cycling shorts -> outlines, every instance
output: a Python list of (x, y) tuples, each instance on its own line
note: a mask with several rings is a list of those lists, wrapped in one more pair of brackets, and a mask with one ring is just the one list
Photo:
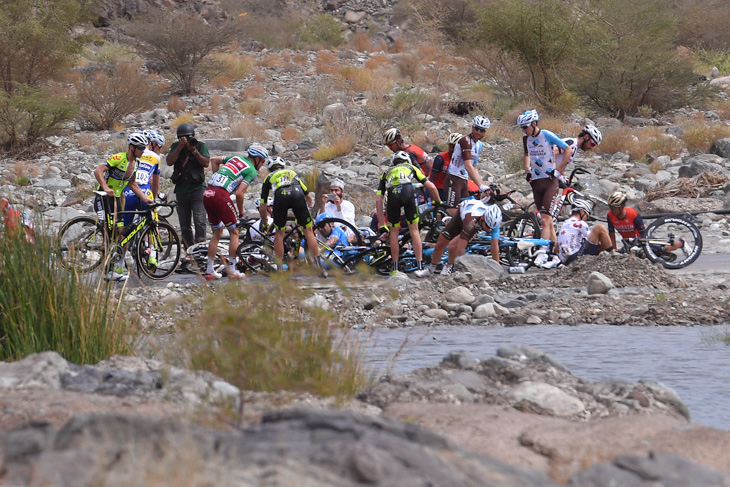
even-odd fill
[(230, 193), (224, 188), (212, 186), (208, 186), (203, 195), (203, 203), (208, 216), (208, 219), (212, 229), (217, 230), (224, 226), (230, 230), (236, 227), (237, 221), (237, 211), (230, 197)]
[(473, 218), (472, 218), (466, 226), (459, 213), (457, 212), (447, 223), (441, 234), (449, 241), (458, 236), (460, 236), (468, 241), (481, 229)]
[(595, 256), (599, 254), (600, 250), (598, 243), (592, 243), (587, 240), (584, 240), (579, 250), (570, 256), (565, 260), (564, 265), (568, 265), (574, 261), (579, 257), (583, 255), (590, 255)]
[[(115, 211), (120, 212), (124, 210), (124, 199), (120, 197), (115, 197), (106, 195), (104, 196), (96, 195), (94, 201), (93, 208), (99, 218), (103, 214), (108, 217), (111, 216), (113, 222), (115, 220)], [(123, 222), (121, 221), (116, 222), (118, 227), (123, 227)]]
[(277, 229), (282, 230), (286, 227), (287, 221), (288, 210), (291, 209), (298, 225), (305, 229), (311, 227), (313, 223), (304, 192), (298, 184), (292, 184), (294, 185), (281, 187), (275, 190), (274, 194), (275, 196), (274, 200), (273, 213), (274, 224)]
[(559, 185), (559, 180), (556, 178), (539, 178), (541, 179), (532, 180), (531, 183), (535, 204), (540, 213), (548, 214), (551, 205), (554, 198), (557, 193)]
[[(135, 211), (144, 210), (147, 208), (147, 204), (142, 202), (138, 196), (131, 191), (128, 195), (125, 190), (124, 205), (124, 211)], [(136, 215), (131, 213), (123, 213), (123, 220), (124, 226), (131, 224)], [(147, 188), (148, 189), (142, 189), (143, 193), (152, 200), (153, 196), (151, 189)]]
[(463, 199), (470, 197), (468, 179), (464, 179), (451, 174), (446, 177), (444, 186), (446, 191), (446, 201), (449, 206), (456, 206), (460, 204)]
[(404, 218), (410, 224), (419, 222), (419, 214), (415, 199), (416, 195), (412, 184), (402, 184), (389, 188), (387, 192), (386, 216), (389, 223), (392, 228), (398, 228), (401, 224), (401, 207), (404, 211)]

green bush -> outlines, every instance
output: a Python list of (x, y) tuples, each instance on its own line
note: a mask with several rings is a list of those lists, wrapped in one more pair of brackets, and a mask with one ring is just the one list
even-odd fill
[(325, 48), (336, 47), (340, 45), (344, 42), (341, 31), (340, 22), (330, 15), (322, 13), (301, 25), (297, 31), (297, 37), (302, 46), (307, 48), (320, 47)]
[(347, 350), (331, 327), (334, 320), (333, 314), (316, 307), (305, 307), (302, 303), (311, 293), (298, 287), (287, 279), (274, 279), (265, 285), (243, 287), (232, 285), (218, 288), (215, 295), (207, 295), (202, 315), (194, 318), (186, 327), (172, 353), (188, 358), (185, 367), (207, 370), (244, 390), (276, 391), (280, 390), (303, 391), (321, 395), (344, 397), (352, 396), (368, 383), (368, 379), (363, 372), (362, 357), (358, 350)]
[(135, 320), (129, 316), (116, 315), (113, 290), (101, 281), (94, 285), (92, 280), (67, 271), (59, 266), (51, 239), (38, 228), (35, 245), (29, 244), (21, 232), (6, 232), (0, 239), (0, 360), (17, 360), (31, 354), (46, 351), (56, 351), (66, 359), (77, 364), (96, 363), (113, 355), (131, 353), (134, 345), (133, 331)]

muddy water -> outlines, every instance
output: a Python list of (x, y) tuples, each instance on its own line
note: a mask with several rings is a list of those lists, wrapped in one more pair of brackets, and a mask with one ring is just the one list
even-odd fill
[(730, 347), (712, 338), (730, 332), (730, 326), (696, 327), (636, 327), (597, 325), (570, 326), (479, 327), (469, 326), (379, 330), (374, 333), (368, 355), (369, 366), (378, 373), (389, 367), (397, 374), (436, 364), (451, 351), (466, 350), (478, 358), (492, 357), (499, 346), (524, 344), (539, 348), (563, 364), (577, 376), (593, 380), (612, 378), (634, 382), (643, 379), (661, 382), (677, 392), (690, 411), (692, 422), (730, 431)]

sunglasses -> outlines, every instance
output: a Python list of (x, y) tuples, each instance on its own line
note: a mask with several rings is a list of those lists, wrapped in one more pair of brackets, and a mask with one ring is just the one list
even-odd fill
[(520, 125), (520, 129), (523, 130), (524, 130), (530, 127), (530, 125)]
[(146, 148), (146, 146), (134, 146), (135, 151), (136, 150), (140, 150), (144, 151)]
[(484, 128), (473, 127), (475, 128), (473, 129), (479, 132), (484, 132), (487, 130)]

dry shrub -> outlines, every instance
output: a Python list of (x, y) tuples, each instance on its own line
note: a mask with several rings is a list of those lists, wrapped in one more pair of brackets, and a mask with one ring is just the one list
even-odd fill
[[(579, 132), (579, 127), (575, 124), (566, 121), (560, 118), (549, 116), (542, 116), (538, 125), (542, 128), (550, 131), (562, 138), (577, 135)], [(521, 133), (518, 127), (515, 128)]]
[(418, 56), (412, 53), (405, 53), (396, 60), (396, 64), (399, 72), (402, 77), (407, 77), (413, 84), (418, 80), (421, 67), (421, 62)]
[(622, 152), (630, 154), (631, 158), (637, 160), (641, 159), (648, 155), (656, 157), (663, 155), (667, 155), (673, 158), (679, 157), (685, 148), (684, 142), (668, 135), (659, 127), (632, 128), (622, 127), (613, 129), (604, 131), (603, 141), (600, 148), (596, 148), (596, 152), (613, 153)]
[(709, 109), (713, 110), (717, 113), (725, 120), (730, 120), (730, 99), (724, 100), (719, 100), (709, 105)]
[(392, 64), (390, 59), (388, 56), (381, 54), (377, 54), (369, 57), (366, 61), (364, 65), (365, 68), (371, 70), (375, 70), (383, 66), (387, 66)]
[(305, 54), (307, 53), (299, 52), (294, 55), (293, 60), (294, 63), (299, 65), (301, 66), (305, 66), (308, 62), (308, 56)]
[(357, 92), (369, 91), (374, 88), (376, 81), (374, 73), (368, 69), (364, 68), (358, 68), (348, 65), (341, 69), (340, 73), (343, 78), (350, 82), (350, 87)]
[(328, 146), (322, 146), (312, 154), (312, 158), (319, 161), (330, 161), (334, 159), (351, 153), (354, 149), (356, 145), (356, 141), (350, 137), (344, 136), (334, 139)]
[(300, 136), (300, 132), (295, 126), (289, 125), (284, 128), (281, 132), (282, 139), (288, 142), (295, 141), (299, 140)]
[(184, 123), (192, 123), (194, 122), (194, 118), (193, 114), (189, 113), (184, 113), (171, 122), (171, 128), (174, 130), (180, 125)]
[(436, 46), (432, 44), (420, 44), (417, 49), (417, 56), (422, 64), (426, 65), (432, 62), (437, 58), (438, 50)]
[(295, 119), (298, 109), (298, 103), (294, 100), (285, 100), (287, 101), (276, 103), (272, 111), (270, 118), (271, 123), (276, 127), (284, 127), (291, 123)]
[(362, 31), (355, 34), (353, 40), (353, 44), (356, 50), (362, 52), (369, 52), (371, 45), (371, 40), (369, 35), (365, 32)]
[(532, 107), (526, 107), (523, 105), (518, 105), (507, 110), (503, 113), (502, 119), (508, 126), (512, 126), (517, 132), (521, 134), (521, 132), (517, 124), (517, 120), (518, 116), (526, 110)]
[(256, 98), (251, 98), (253, 99), (248, 99), (239, 104), (237, 108), (239, 112), (246, 115), (257, 116), (262, 114), (268, 106), (266, 102), (260, 99)]
[(262, 137), (264, 133), (264, 128), (257, 124), (253, 119), (246, 117), (233, 120), (230, 125), (232, 136), (236, 138), (258, 139)]
[(393, 44), (390, 47), (389, 52), (394, 53), (399, 53), (404, 52), (405, 48), (405, 41), (401, 38), (397, 38), (399, 39), (394, 40)]
[[(666, 155), (673, 159), (678, 157), (683, 153), (686, 148), (685, 144), (682, 140), (667, 134), (657, 127), (652, 131), (647, 131), (646, 134), (655, 134), (647, 137), (643, 142), (644, 149), (646, 154), (656, 157)], [(661, 167), (655, 169), (649, 166), (655, 174)]]
[(259, 69), (254, 69), (253, 71), (252, 69), (252, 74), (255, 81), (259, 83), (263, 83), (267, 81), (267, 77), (264, 72), (263, 72)]
[(521, 141), (523, 135), (521, 131), (513, 124), (506, 123), (502, 121), (492, 121), (491, 127), (486, 132), (483, 140), (487, 142), (493, 142), (503, 138), (505, 138), (517, 143)]
[(223, 53), (216, 53), (214, 56), (215, 61), (220, 65), (220, 73), (211, 80), (212, 85), (218, 88), (222, 88), (228, 86), (234, 81), (246, 78), (250, 73), (253, 67), (253, 61), (251, 57), (228, 52)]
[(243, 88), (241, 91), (241, 95), (243, 99), (256, 98), (263, 98), (268, 93), (264, 85), (259, 83), (256, 83)]
[(708, 153), (713, 142), (720, 139), (730, 136), (730, 127), (711, 123), (699, 122), (689, 122), (681, 125), (685, 133), (680, 138), (685, 144), (689, 152), (693, 154), (704, 153)]
[(167, 106), (167, 110), (170, 112), (175, 113), (183, 111), (186, 109), (186, 102), (177, 95), (173, 95), (168, 99)]
[(292, 59), (291, 51), (287, 50), (282, 50), (281, 55), (282, 61), (286, 64), (287, 64), (291, 63)]
[(331, 102), (330, 97), (332, 82), (328, 79), (318, 79), (315, 83), (309, 84), (302, 88), (300, 92), (302, 102), (300, 105), (301, 109), (306, 113), (310, 115), (320, 114), (327, 105)]
[(336, 74), (339, 69), (339, 61), (337, 57), (330, 51), (325, 50), (321, 50), (317, 52), (315, 63), (315, 68), (317, 73), (324, 74)]
[(95, 138), (92, 134), (84, 132), (76, 135), (76, 145), (81, 148), (87, 153), (90, 153), (92, 147), (95, 143)]
[(262, 67), (268, 68), (272, 68), (283, 67), (284, 63), (282, 58), (280, 54), (276, 53), (270, 53), (265, 55), (263, 59), (259, 60), (257, 64)]
[(210, 102), (210, 107), (211, 113), (215, 114), (219, 114), (220, 112), (220, 94), (216, 93), (211, 98), (209, 104)]

